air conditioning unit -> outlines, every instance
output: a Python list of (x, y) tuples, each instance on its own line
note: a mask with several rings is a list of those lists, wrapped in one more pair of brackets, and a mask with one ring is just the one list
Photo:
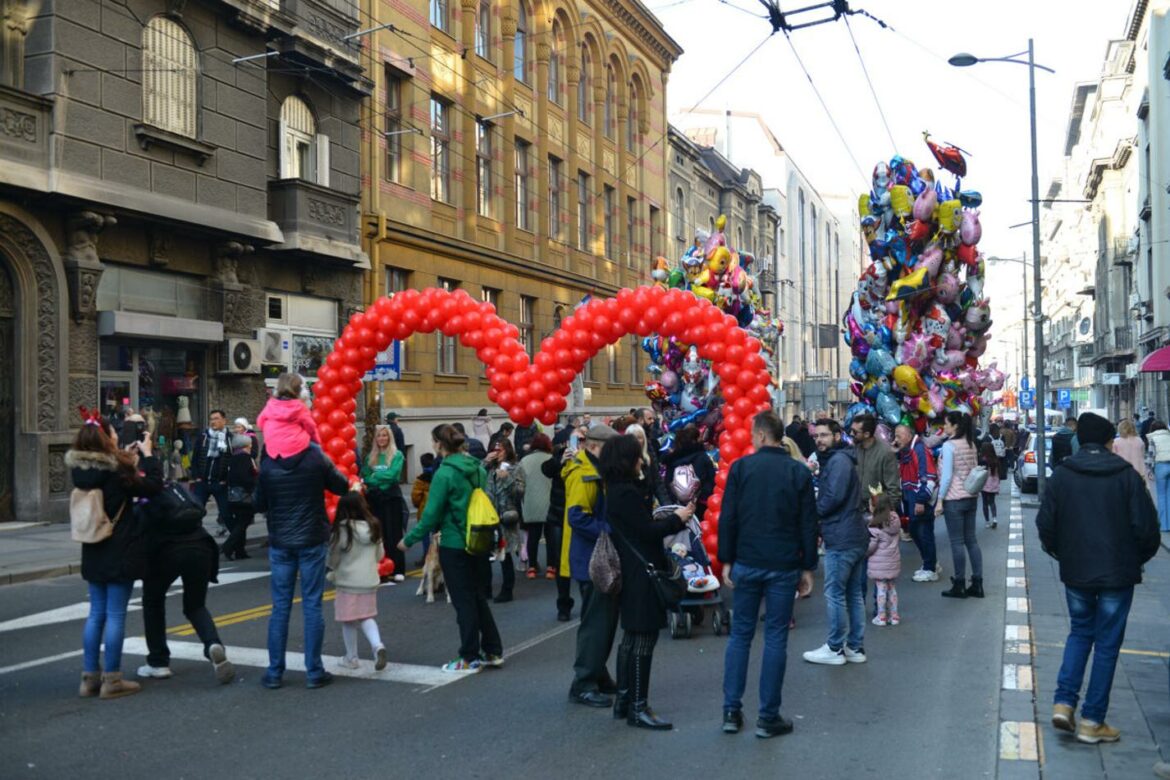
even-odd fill
[(260, 363), (269, 365), (276, 364), (283, 366), (289, 366), (291, 354), (291, 332), (286, 330), (265, 328), (256, 330), (256, 335), (260, 345)]
[(259, 374), (261, 370), (261, 342), (254, 339), (246, 339), (230, 338), (225, 340), (220, 350), (219, 373), (224, 374)]

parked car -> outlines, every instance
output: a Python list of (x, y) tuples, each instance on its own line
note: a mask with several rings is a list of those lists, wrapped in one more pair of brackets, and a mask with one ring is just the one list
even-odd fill
[[(1037, 462), (1035, 447), (1037, 437), (1034, 433), (1030, 436), (1028, 444), (1019, 457), (1014, 474), (1014, 480), (1022, 493), (1031, 493), (1037, 491)], [(1054, 431), (1045, 431), (1045, 451), (1046, 479), (1052, 476), (1051, 456)]]

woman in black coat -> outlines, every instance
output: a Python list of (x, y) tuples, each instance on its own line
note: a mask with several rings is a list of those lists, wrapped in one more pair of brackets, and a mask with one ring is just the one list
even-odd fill
[(693, 514), (694, 506), (690, 505), (662, 518), (654, 518), (650, 499), (638, 485), (643, 466), (642, 447), (634, 436), (624, 435), (612, 439), (605, 444), (600, 457), (601, 474), (605, 484), (606, 518), (613, 532), (613, 539), (620, 558), (622, 585), (619, 601), (621, 624), (624, 632), (617, 659), (617, 696), (614, 707), (614, 718), (625, 717), (630, 726), (660, 730), (671, 730), (672, 724), (657, 717), (648, 705), (648, 690), (653, 651), (659, 632), (666, 624), (666, 609), (661, 603), (646, 567), (647, 563), (660, 570), (667, 570), (668, 564), (663, 547), (663, 538), (682, 530)]
[(674, 502), (680, 501), (680, 497), (674, 493), (676, 469), (690, 465), (693, 469), (698, 482), (697, 490), (690, 499), (696, 502), (696, 512), (701, 522), (703, 520), (707, 503), (715, 488), (716, 472), (713, 462), (701, 443), (699, 429), (693, 424), (689, 424), (677, 432), (674, 450), (665, 458), (666, 474), (666, 485)]

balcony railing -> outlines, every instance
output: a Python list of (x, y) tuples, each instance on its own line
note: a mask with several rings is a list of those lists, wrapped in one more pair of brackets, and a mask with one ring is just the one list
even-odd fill
[(1120, 353), (1133, 352), (1133, 333), (1131, 329), (1126, 327), (1114, 328), (1114, 350)]
[(1097, 353), (1096, 344), (1092, 342), (1083, 344), (1079, 347), (1077, 364), (1080, 366), (1085, 367), (1093, 365), (1095, 357)]
[(278, 251), (291, 250), (324, 255), (361, 265), (367, 262), (361, 250), (358, 229), (358, 195), (345, 193), (299, 179), (283, 179), (269, 181), (269, 217), (279, 225), (285, 236), (285, 243), (272, 248)]

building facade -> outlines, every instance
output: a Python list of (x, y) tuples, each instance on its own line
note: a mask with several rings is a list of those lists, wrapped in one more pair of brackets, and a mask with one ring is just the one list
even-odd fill
[[(363, 235), (372, 264), (366, 298), (432, 286), (467, 289), (473, 296), (494, 303), (501, 315), (516, 324), (529, 356), (586, 295), (613, 296), (619, 289), (647, 283), (652, 257), (665, 251), (667, 130), (665, 104), (667, 76), (681, 50), (641, 3), (618, 0), (528, 2), (524, 0), (413, 0), (393, 5), (362, 0), (371, 27), (386, 27), (363, 37), (365, 65), (376, 85), (363, 122)], [(474, 352), (439, 334), (416, 335), (404, 342), (400, 379), (381, 384), (369, 409), (398, 411), (409, 442), (429, 442), (429, 429), (439, 421), (467, 420), (483, 406), (488, 383)], [(571, 400), (570, 410), (619, 411), (644, 403), (645, 359), (634, 336), (594, 357)]]
[(266, 398), (266, 387), (282, 370), (297, 369), (311, 375), (335, 338), (342, 319), (362, 304), (361, 272), (369, 266), (359, 240), (359, 108), (370, 86), (363, 75), (359, 48), (343, 38), (359, 26), (354, 4), (329, 0), (244, 0), (40, 2), (3, 0), (4, 23), (0, 30), (0, 316), (0, 391), (0, 519), (63, 519), (70, 487), (63, 457), (79, 424), (77, 406), (97, 407), (115, 418), (126, 406), (142, 412), (166, 454), (177, 440), (189, 446), (212, 408), (253, 419)]

